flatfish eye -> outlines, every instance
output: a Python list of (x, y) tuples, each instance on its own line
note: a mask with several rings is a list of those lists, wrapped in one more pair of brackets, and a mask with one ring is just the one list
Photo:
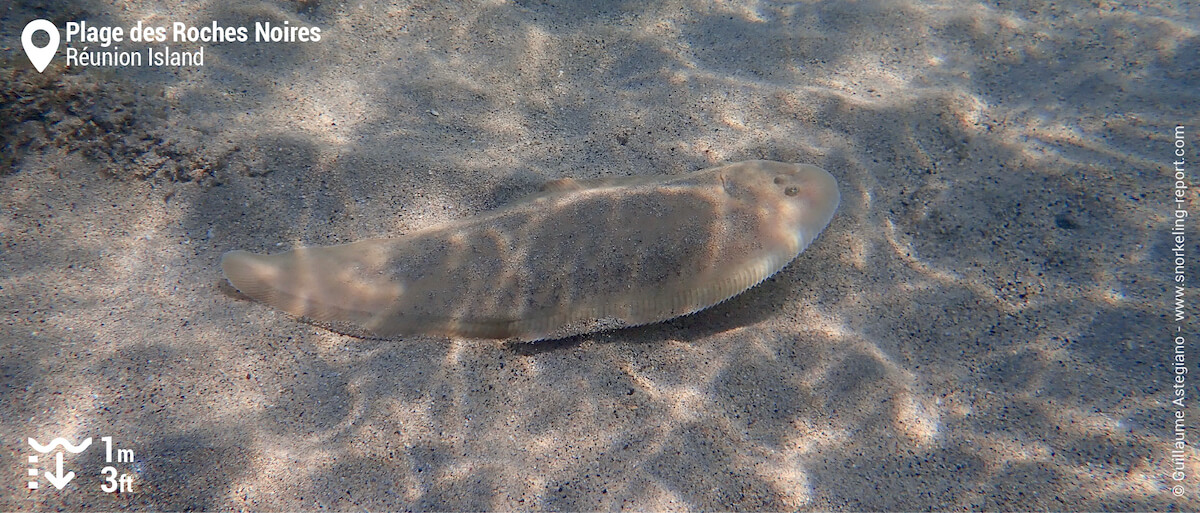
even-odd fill
[(797, 195), (799, 191), (798, 187), (794, 186), (788, 186), (790, 187), (786, 187), (784, 191), (785, 195), (790, 196), (795, 196)]
[(741, 189), (738, 185), (736, 180), (729, 179), (722, 175), (721, 180), (722, 188), (726, 194), (732, 197), (735, 197), (741, 194)]

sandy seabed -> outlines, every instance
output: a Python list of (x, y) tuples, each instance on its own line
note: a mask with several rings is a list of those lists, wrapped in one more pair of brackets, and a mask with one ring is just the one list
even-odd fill
[[(51, 7), (19, 0), (0, 11), (0, 411), (0, 510), (514, 510), (1199, 510), (1200, 454), (1191, 446), (1200, 418), (1187, 382), (1187, 448), (1174, 456), (1173, 343), (1179, 325), (1192, 371), (1200, 354), (1190, 294), (1184, 323), (1172, 318), (1173, 245), (1169, 232), (1176, 125), (1182, 125), (1188, 157), (1200, 146), (1200, 10), (1183, 2), (775, 2), (467, 2), (200, 1), (165, 7), (152, 1), (78, 1)], [(532, 345), (421, 336), (376, 341), (339, 335), (226, 293), (216, 263), (231, 248), (265, 252), (403, 233), (496, 208), (559, 178), (676, 174), (728, 162), (759, 158), (819, 165), (839, 179), (843, 202), (832, 223), (810, 249), (770, 281), (710, 311), (655, 325)], [(20, 30), (35, 17), (63, 23), (251, 26), (256, 22), (320, 27), (318, 43), (208, 43), (203, 67), (67, 68), (60, 58), (39, 75), (21, 53)], [(28, 436), (43, 442), (59, 436), (75, 442), (92, 436), (94, 447), (64, 459), (77, 478), (60, 491), (25, 469), (54, 470), (49, 454), (32, 464)], [(132, 479), (133, 492), (103, 493), (105, 465)], [(132, 456), (107, 464), (103, 438)]]

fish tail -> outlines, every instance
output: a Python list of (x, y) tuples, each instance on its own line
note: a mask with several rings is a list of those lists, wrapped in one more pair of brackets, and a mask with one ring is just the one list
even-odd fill
[[(347, 322), (362, 326), (368, 325), (382, 313), (391, 311), (400, 295), (400, 286), (380, 281), (377, 273), (363, 272), (365, 263), (354, 258), (355, 251), (347, 245), (316, 248), (302, 248), (274, 255), (261, 255), (238, 250), (225, 253), (221, 259), (221, 268), (226, 279), (242, 293), (251, 298), (293, 315), (324, 322)], [(367, 279), (374, 273), (375, 279)]]

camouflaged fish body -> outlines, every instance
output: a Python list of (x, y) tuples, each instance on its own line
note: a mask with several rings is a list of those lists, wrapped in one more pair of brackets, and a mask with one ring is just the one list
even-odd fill
[(561, 180), (547, 184), (542, 193), (499, 210), (400, 237), (366, 240), (338, 246), (301, 248), (275, 255), (258, 255), (236, 250), (223, 255), (221, 265), (227, 279), (244, 294), (284, 311), (323, 322), (349, 323), (377, 335), (424, 334), (531, 341), (662, 321), (710, 307), (748, 289), (783, 268), (806, 248), (829, 222), (840, 200), (835, 179), (828, 173), (813, 166), (751, 160), (677, 176), (586, 181)]

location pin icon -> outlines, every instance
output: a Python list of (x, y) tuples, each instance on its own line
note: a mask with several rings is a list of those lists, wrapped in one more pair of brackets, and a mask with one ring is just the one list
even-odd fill
[[(58, 29), (52, 22), (44, 19), (37, 19), (27, 24), (23, 30), (22, 37), (23, 48), (31, 62), (40, 73), (46, 68), (56, 53), (60, 40)], [(47, 32), (49, 36), (49, 43), (44, 47), (37, 47), (32, 40), (33, 34), (39, 30)]]

